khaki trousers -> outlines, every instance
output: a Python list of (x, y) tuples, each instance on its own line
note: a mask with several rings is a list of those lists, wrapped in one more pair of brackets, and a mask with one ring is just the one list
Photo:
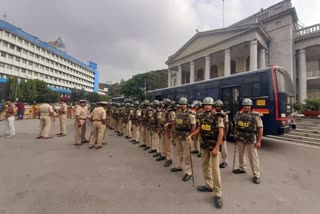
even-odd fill
[(160, 149), (160, 153), (162, 157), (166, 157), (166, 144), (165, 140), (166, 136), (165, 133), (160, 133), (159, 145)]
[(156, 153), (160, 153), (160, 149), (159, 145), (160, 147), (160, 143), (159, 140), (160, 142), (159, 134), (154, 130), (152, 130), (152, 138), (153, 146), (152, 144), (153, 148), (151, 149), (154, 149), (158, 152)]
[(140, 144), (142, 145), (146, 145), (146, 128), (142, 125), (139, 126), (141, 127), (140, 132), (141, 136), (140, 137), (141, 139)]
[(134, 140), (137, 142), (140, 142), (140, 125), (133, 125)]
[(119, 134), (123, 134), (123, 130), (124, 124), (122, 121), (122, 118), (118, 120), (118, 129), (117, 130), (121, 133)]
[(243, 143), (238, 141), (237, 143), (239, 154), (239, 169), (245, 171), (246, 169), (246, 165), (244, 159), (245, 153), (245, 149), (247, 149), (247, 153), (251, 168), (253, 175), (253, 176), (260, 177), (260, 167), (258, 155), (257, 150), (255, 146), (255, 144), (249, 144)]
[(224, 140), (221, 145), (221, 150), (222, 162), (224, 163), (228, 163), (228, 155), (227, 144), (226, 140)]
[(203, 174), (206, 186), (213, 189), (213, 195), (221, 197), (222, 196), (221, 179), (220, 171), (219, 166), (219, 154), (215, 157), (213, 157), (212, 152), (207, 150), (201, 149), (202, 159), (202, 164)]
[(40, 136), (45, 137), (43, 138), (49, 137), (50, 133), (51, 123), (51, 117), (49, 116), (40, 116)]
[(132, 122), (130, 119), (127, 123), (127, 133), (126, 133), (129, 138), (133, 137), (132, 136), (132, 130), (131, 132), (132, 126)]
[(85, 135), (86, 133), (86, 120), (80, 120), (81, 127), (78, 127), (78, 125), (76, 121), (75, 122), (75, 144), (79, 145), (82, 143), (80, 142), (86, 141)]
[(146, 144), (148, 147), (152, 147), (153, 144), (152, 133), (151, 129), (147, 128), (145, 128), (146, 130)]
[(176, 160), (176, 168), (182, 169), (183, 167), (184, 172), (189, 175), (192, 175), (191, 164), (191, 157), (189, 149), (190, 144), (186, 142), (186, 137), (182, 136), (176, 136), (174, 142), (175, 142)]
[(63, 114), (61, 114), (60, 116), (59, 114), (60, 128), (60, 133), (64, 134), (65, 136), (66, 132), (66, 123), (67, 115)]
[(95, 146), (102, 146), (102, 144), (104, 140), (104, 134), (106, 129), (106, 125), (104, 124), (100, 121), (93, 121), (92, 126), (91, 136), (89, 145), (94, 145), (96, 143), (98, 144)]
[(200, 135), (198, 134), (194, 136), (193, 141), (193, 146), (194, 150), (201, 152), (200, 151)]

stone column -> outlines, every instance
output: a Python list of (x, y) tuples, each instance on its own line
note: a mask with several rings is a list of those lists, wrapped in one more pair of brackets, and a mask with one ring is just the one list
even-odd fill
[(210, 63), (211, 65), (210, 60), (210, 55), (209, 55), (205, 57), (205, 75), (204, 79), (206, 80), (210, 79)]
[(250, 43), (250, 70), (256, 70), (257, 68), (257, 40), (251, 40)]
[(194, 82), (194, 78), (195, 70), (194, 61), (191, 61), (190, 64), (190, 83), (193, 83)]
[(180, 86), (181, 85), (182, 75), (182, 67), (180, 64), (178, 67), (178, 70), (176, 74), (176, 86)]
[(168, 88), (171, 87), (171, 83), (172, 79), (171, 81), (171, 75), (172, 73), (170, 69), (168, 69)]
[(301, 103), (305, 103), (304, 100), (305, 99), (307, 98), (307, 73), (306, 60), (306, 56), (305, 49), (300, 49), (298, 53), (299, 55), (299, 75), (298, 73), (299, 81), (299, 100)]
[(258, 58), (259, 64), (259, 68), (263, 68), (266, 67), (266, 52), (264, 48), (263, 48), (259, 50), (259, 60)]
[(224, 76), (229, 76), (231, 72), (231, 58), (230, 49), (225, 49), (224, 64)]

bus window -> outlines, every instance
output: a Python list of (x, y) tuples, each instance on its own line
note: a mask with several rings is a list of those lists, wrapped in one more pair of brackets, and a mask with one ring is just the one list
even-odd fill
[(291, 94), (292, 95), (294, 94), (293, 89), (293, 85), (290, 76), (286, 73), (278, 69), (277, 69), (276, 73), (278, 89), (278, 92), (282, 92)]

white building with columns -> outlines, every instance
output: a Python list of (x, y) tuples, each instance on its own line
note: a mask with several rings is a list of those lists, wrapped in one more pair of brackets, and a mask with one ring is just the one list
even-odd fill
[(269, 65), (278, 65), (284, 67), (292, 77), (298, 101), (302, 101), (308, 97), (320, 97), (320, 24), (308, 27), (302, 28), (298, 25), (298, 19), (295, 8), (291, 4), (290, 0), (284, 0), (266, 9), (262, 9), (257, 13), (228, 27), (214, 30), (196, 33), (188, 42), (175, 53), (169, 57), (166, 63), (168, 66), (168, 87), (177, 86), (194, 82), (233, 74), (263, 68)]

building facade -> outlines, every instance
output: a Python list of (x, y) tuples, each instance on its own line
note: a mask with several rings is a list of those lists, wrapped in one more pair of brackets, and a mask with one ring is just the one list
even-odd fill
[(98, 92), (99, 74), (96, 63), (91, 62), (87, 65), (62, 51), (49, 45), (48, 43), (42, 41), (7, 22), (0, 19), (0, 84), (3, 92), (5, 82), (6, 82), (9, 77), (17, 77), (19, 81), (26, 81), (29, 79), (37, 79), (45, 81), (47, 83), (48, 87), (63, 94), (71, 93), (71, 89), (82, 89), (88, 92)]
[(284, 0), (266, 9), (262, 9), (257, 13), (228, 27), (220, 29), (196, 33), (187, 43), (174, 54), (170, 56), (166, 62), (169, 70), (168, 75), (168, 87), (176, 86), (223, 76), (231, 75), (236, 73), (259, 69), (271, 65), (278, 65), (283, 67), (289, 72), (294, 84), (296, 95), (296, 99), (301, 102), (308, 97), (320, 97), (320, 24), (303, 28), (298, 25), (298, 19), (295, 8), (291, 4), (290, 0)]

